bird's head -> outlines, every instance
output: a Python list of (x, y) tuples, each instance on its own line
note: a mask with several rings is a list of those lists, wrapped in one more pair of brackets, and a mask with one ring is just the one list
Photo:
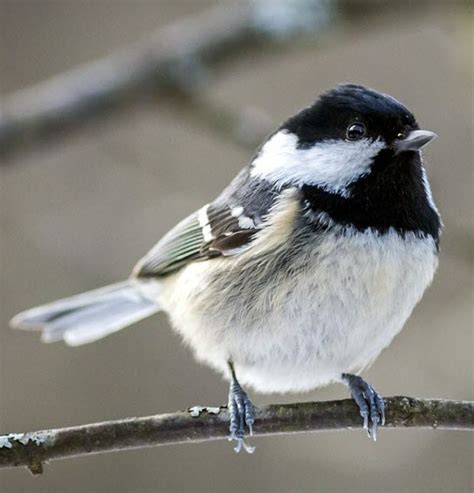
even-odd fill
[(251, 166), (251, 175), (281, 186), (317, 186), (329, 192), (350, 197), (352, 187), (360, 180), (371, 174), (381, 174), (400, 166), (420, 165), (420, 149), (437, 136), (432, 131), (420, 130), (413, 114), (402, 104), (392, 97), (359, 85), (346, 84), (339, 85), (323, 94), (311, 105), (287, 120), (262, 146)]

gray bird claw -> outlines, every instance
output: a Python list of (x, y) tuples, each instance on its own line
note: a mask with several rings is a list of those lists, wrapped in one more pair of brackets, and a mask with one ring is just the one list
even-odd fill
[(353, 398), (359, 408), (363, 421), (363, 427), (367, 432), (368, 436), (375, 441), (377, 440), (378, 425), (384, 426), (385, 422), (385, 406), (383, 398), (376, 392), (374, 388), (359, 376), (348, 374), (343, 374), (343, 379), (347, 382)]
[(238, 383), (235, 382), (231, 384), (229, 395), (229, 400), (228, 405), (230, 420), (230, 424), (229, 429), (230, 433), (229, 437), (229, 441), (236, 440), (235, 452), (239, 453), (242, 448), (248, 453), (253, 453), (256, 448), (248, 444), (244, 437), (245, 433), (245, 426), (247, 426), (249, 430), (249, 436), (252, 436), (253, 432), (253, 425), (255, 420), (254, 413), (254, 408), (252, 403), (245, 392), (242, 389)]

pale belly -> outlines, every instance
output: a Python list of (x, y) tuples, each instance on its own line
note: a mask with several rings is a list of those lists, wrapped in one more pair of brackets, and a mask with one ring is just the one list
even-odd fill
[(324, 240), (299, 252), (292, 262), (281, 267), (289, 252), (280, 251), (258, 263), (244, 256), (236, 263), (234, 258), (193, 263), (165, 281), (160, 302), (171, 318), (173, 325), (193, 349), (197, 358), (227, 375), (227, 360), (233, 360), (240, 382), (263, 392), (295, 392), (308, 390), (339, 380), (342, 372), (357, 372), (370, 365), (401, 329), (433, 277), (438, 262), (433, 240), (409, 234), (404, 238), (392, 233), (382, 236), (367, 232), (348, 236), (326, 235)]

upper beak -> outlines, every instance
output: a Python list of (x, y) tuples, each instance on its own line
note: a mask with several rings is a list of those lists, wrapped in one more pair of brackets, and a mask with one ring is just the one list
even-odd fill
[(394, 146), (396, 154), (407, 151), (417, 151), (419, 150), (430, 142), (438, 136), (435, 133), (427, 130), (412, 130), (406, 137), (395, 142)]

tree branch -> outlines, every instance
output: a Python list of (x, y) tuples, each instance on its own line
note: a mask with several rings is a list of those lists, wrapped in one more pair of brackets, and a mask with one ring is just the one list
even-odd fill
[[(138, 418), (132, 418), (58, 429), (0, 436), (0, 467), (26, 466), (34, 473), (42, 473), (42, 463), (52, 460), (108, 452), (172, 444), (209, 441), (227, 438), (228, 432), (228, 413), (226, 407), (204, 408), (197, 406), (186, 411)], [(357, 407), (351, 399), (335, 401), (269, 405), (256, 410), (256, 419), (254, 430), (256, 436), (292, 433), (360, 428), (361, 420)], [(402, 396), (386, 398), (386, 428), (423, 428), (445, 430), (474, 430), (473, 418), (474, 402), (431, 399), (420, 399)]]
[(322, 0), (299, 0), (291, 2), (284, 0), (272, 0), (272, 9), (268, 9), (268, 0), (249, 0), (248, 2), (224, 3), (193, 17), (181, 20), (159, 31), (128, 49), (80, 67), (67, 73), (59, 75), (31, 88), (19, 91), (0, 101), (0, 158), (31, 145), (40, 143), (86, 124), (115, 110), (126, 108), (130, 103), (171, 90), (192, 95), (208, 78), (208, 67), (239, 53), (244, 53), (266, 41), (282, 42), (298, 34), (316, 34), (329, 23), (331, 9), (330, 2)]

